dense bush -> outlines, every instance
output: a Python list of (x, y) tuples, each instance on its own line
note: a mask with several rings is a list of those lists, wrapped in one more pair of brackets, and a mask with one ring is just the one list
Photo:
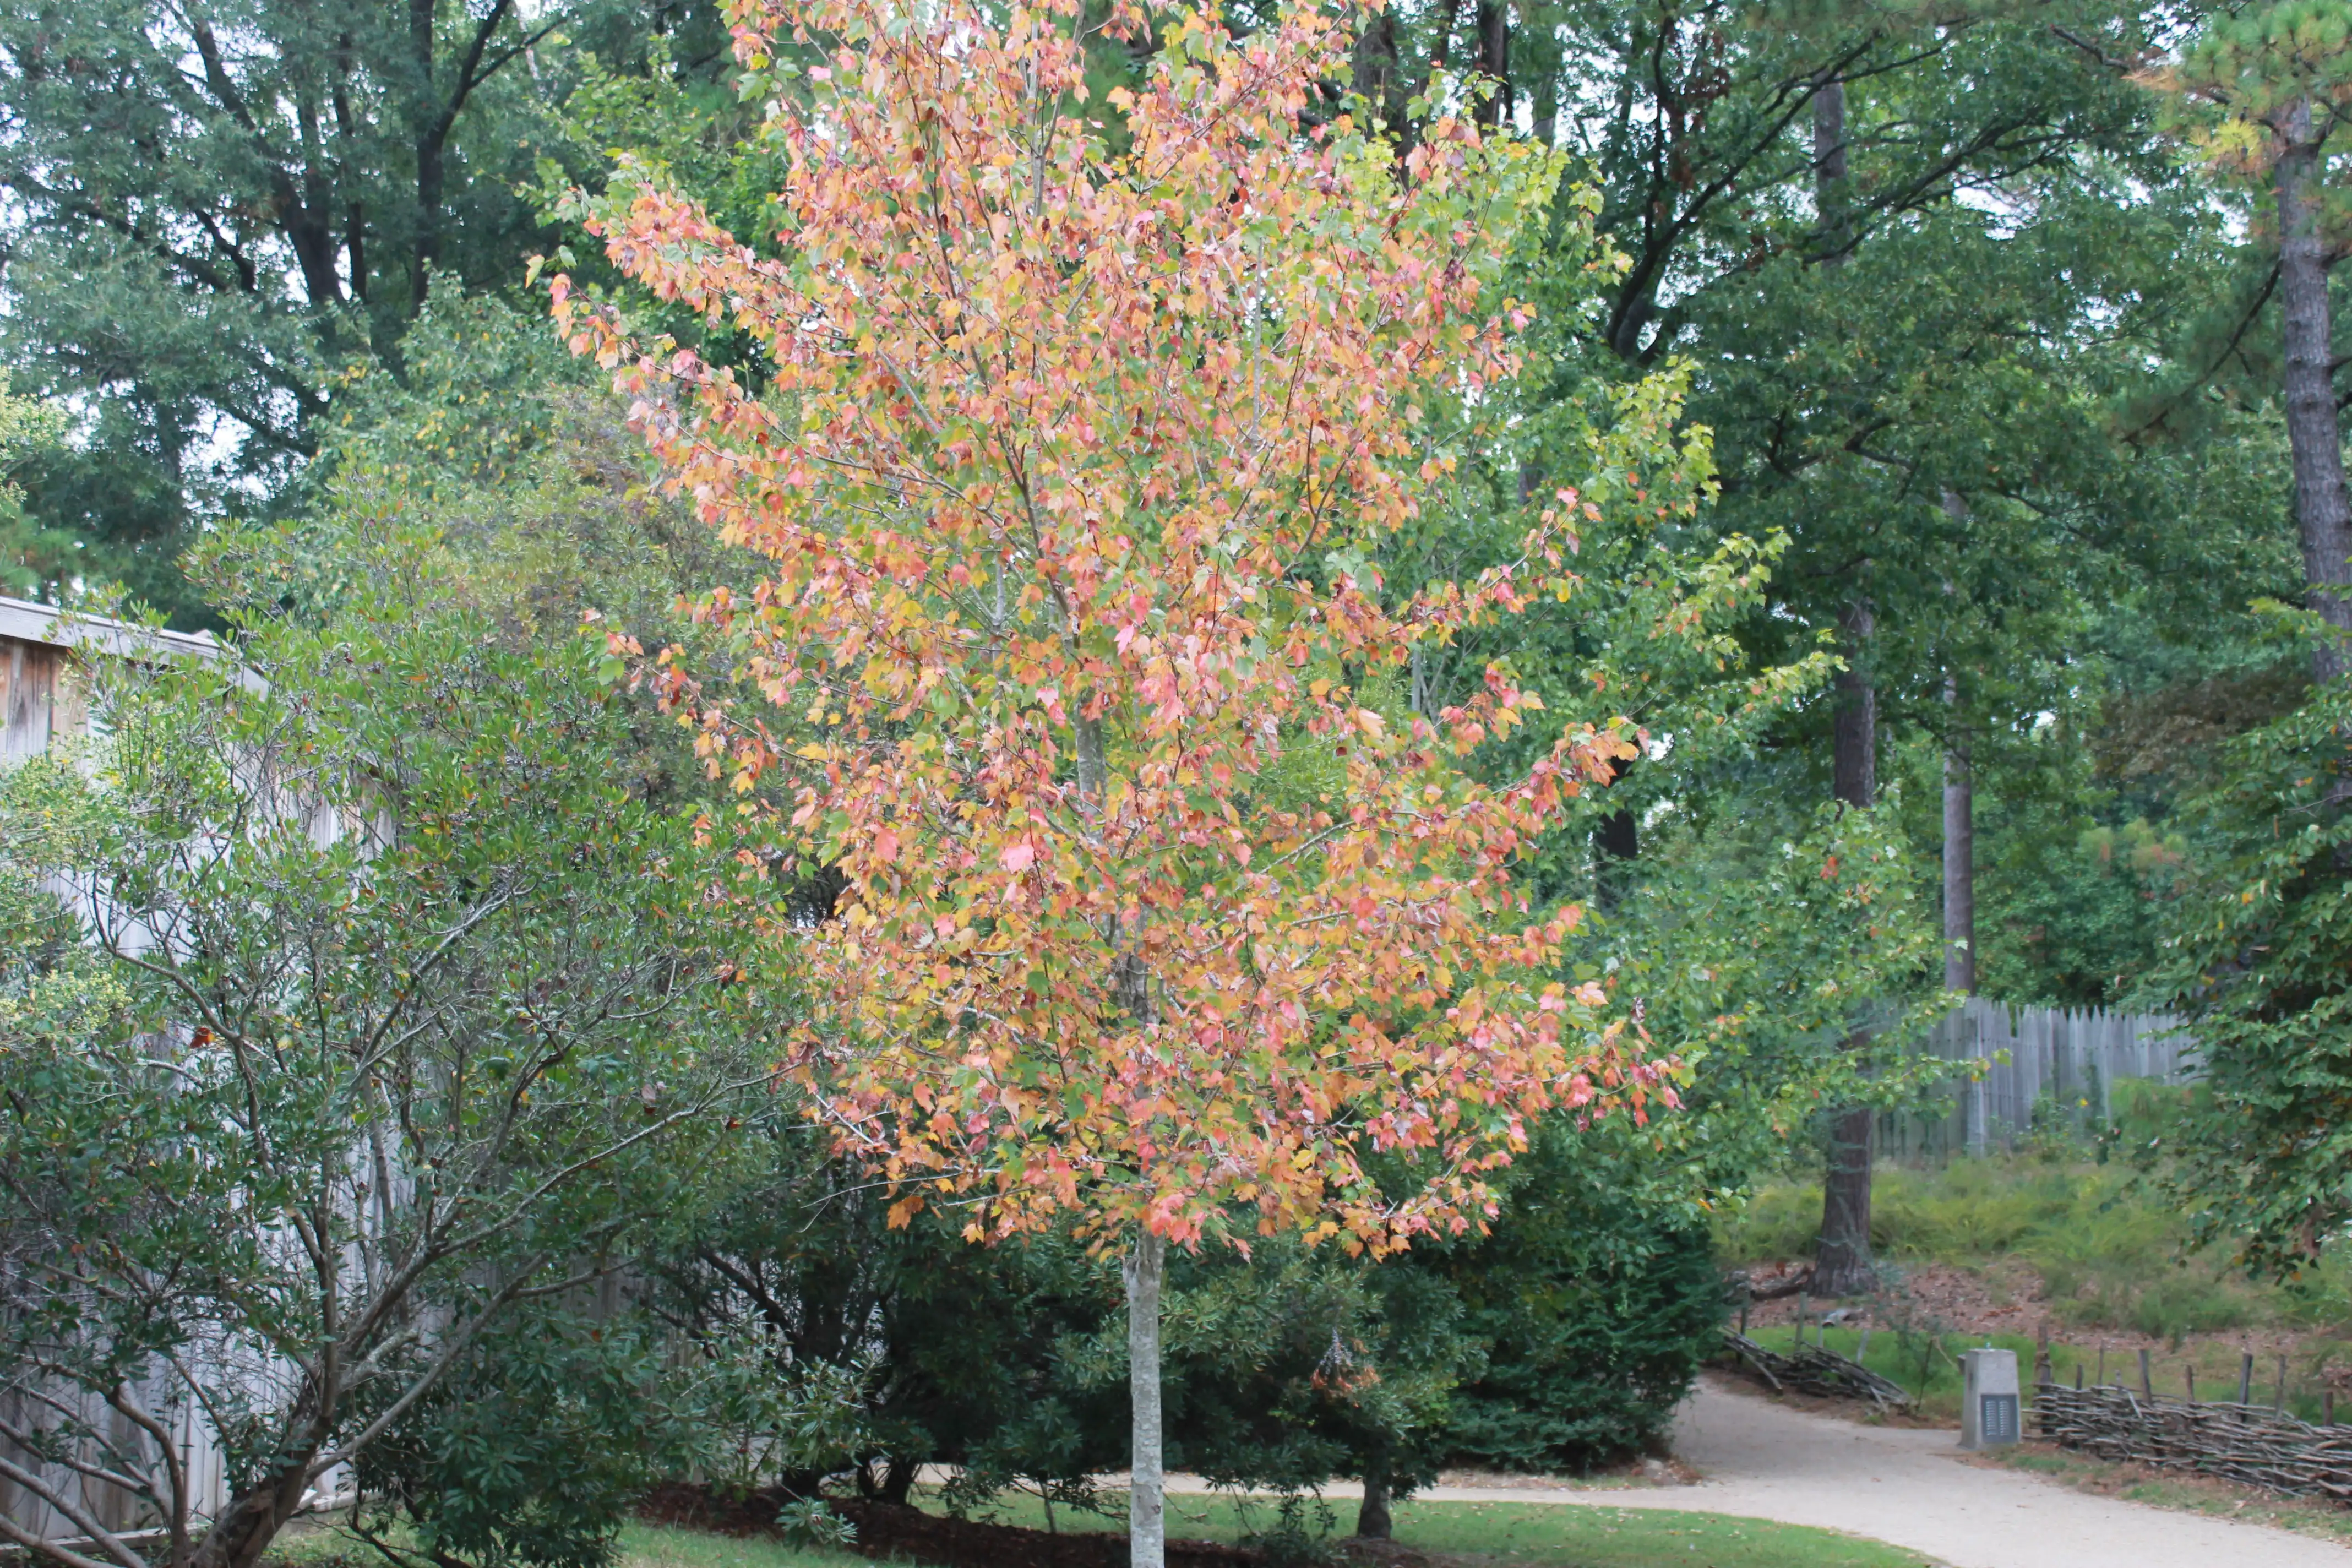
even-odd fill
[[(50, 1477), (26, 1484), (121, 1562), (248, 1568), (324, 1478), (345, 1471), (483, 1351), (509, 1311), (570, 1289), (697, 1193), (755, 1086), (789, 993), (761, 981), (761, 900), (691, 818), (630, 793), (605, 764), (634, 740), (630, 716), (578, 639), (505, 647), (484, 619), (403, 598), (361, 597), (316, 626), (269, 619), (248, 628), (242, 681), (207, 662), (91, 662), (93, 734), (81, 754), (25, 763), (0, 783), (0, 1390), (15, 1395), (8, 1439), (37, 1453), (84, 1453), (142, 1507), (110, 1531)], [(227, 1502), (206, 1498), (161, 1415), (182, 1410), (226, 1461)], [(547, 1557), (526, 1519), (488, 1532), (488, 1552)], [(569, 1538), (563, 1479), (530, 1500)], [(466, 1482), (499, 1507), (509, 1481), (493, 1472)], [(426, 1515), (463, 1532), (462, 1505)]]
[[(964, 1241), (951, 1212), (922, 1212), (900, 1227), (888, 1223), (888, 1196), (866, 1177), (827, 1158), (819, 1135), (803, 1128), (763, 1134), (723, 1203), (677, 1226), (648, 1262), (648, 1308), (692, 1342), (708, 1342), (753, 1328), (772, 1336), (791, 1364), (854, 1369), (862, 1390), (864, 1436), (854, 1454), (862, 1490), (903, 1500), (920, 1463), (962, 1465), (992, 1477), (1076, 1484), (1088, 1473), (1118, 1467), (1126, 1415), (1123, 1382), (1097, 1388), (1082, 1372), (1088, 1346), (1122, 1304), (1117, 1266), (1053, 1237), (987, 1249)], [(779, 1478), (793, 1490), (814, 1488), (823, 1470)]]
[(1516, 1470), (1579, 1472), (1662, 1443), (1673, 1414), (1714, 1347), (1726, 1296), (1707, 1234), (1678, 1206), (1643, 1201), (1622, 1158), (1558, 1129), (1540, 1138), (1519, 1166), (1503, 1215), (1487, 1237), (1418, 1257), (1410, 1265), (1444, 1278), (1462, 1304), (1459, 1332), (1480, 1348), (1481, 1365), (1456, 1391), (1440, 1446), (1447, 1463)]
[[(1429, 1244), (1381, 1264), (1284, 1239), (1171, 1258), (1164, 1352), (1169, 1464), (1227, 1483), (1303, 1491), (1337, 1476), (1382, 1478), (1402, 1495), (1453, 1463), (1530, 1470), (1581, 1469), (1656, 1443), (1709, 1347), (1723, 1300), (1706, 1236), (1674, 1211), (1628, 1199), (1624, 1173), (1568, 1128), (1545, 1135), (1519, 1167), (1491, 1235)], [(1127, 1443), (1126, 1347), (1117, 1263), (1054, 1236), (990, 1247), (965, 1242), (952, 1215), (922, 1215), (894, 1229), (884, 1199), (856, 1174), (826, 1160), (806, 1132), (775, 1137), (769, 1167), (716, 1215), (680, 1234), (653, 1267), (653, 1309), (690, 1336), (720, 1335), (754, 1321), (775, 1334), (797, 1363), (856, 1363), (866, 1402), (858, 1477), (869, 1494), (902, 1499), (920, 1463), (961, 1467), (950, 1501), (970, 1505), (1007, 1488), (1043, 1492), (1056, 1505), (1087, 1505), (1087, 1475), (1118, 1468)]]
[(354, 1468), (356, 1527), (395, 1558), (408, 1550), (391, 1539), (395, 1524), (407, 1524), (419, 1556), (436, 1563), (538, 1564), (547, 1568), (601, 1568), (638, 1497), (692, 1458), (690, 1429), (664, 1405), (661, 1349), (635, 1323), (603, 1324), (585, 1313), (543, 1310), (510, 1319), (489, 1333)]
[(2147, 990), (2187, 1019), (2212, 1098), (2147, 1159), (2161, 1168), (2199, 1242), (2230, 1245), (2248, 1267), (2287, 1277), (2311, 1269), (2352, 1222), (2352, 782), (2347, 782), (2347, 735), (2352, 735), (2352, 689), (2340, 680), (2322, 689), (2301, 709), (2225, 746), (2226, 773), (2184, 813), (2208, 847), (2168, 910), (2165, 957)]

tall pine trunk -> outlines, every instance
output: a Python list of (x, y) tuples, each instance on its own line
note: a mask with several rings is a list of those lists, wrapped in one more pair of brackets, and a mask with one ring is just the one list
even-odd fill
[[(1973, 790), (1970, 757), (1966, 738), (1956, 731), (1948, 740), (1944, 758), (1942, 861), (1943, 889), (1944, 985), (1948, 991), (1973, 993), (1976, 987), (1973, 841)], [(1956, 685), (1948, 679), (1944, 697), (1948, 704), (1957, 705)]]
[[(2315, 135), (2311, 103), (2300, 99), (2284, 109), (2273, 122), (2282, 144), (2274, 173), (2280, 229), (2280, 287), (2283, 307), (2285, 411), (2291, 447), (2295, 510), (2310, 606), (2338, 634), (2352, 632), (2352, 594), (2347, 594), (2347, 543), (2352, 542), (2352, 500), (2347, 497), (2332, 374), (2332, 334), (2325, 245), (2320, 231), (2321, 135)], [(2343, 675), (2348, 663), (2345, 647), (2333, 641), (2314, 654), (2314, 679), (2323, 684)]]
[[(1813, 1290), (1826, 1296), (1857, 1294), (1875, 1288), (1870, 1251), (1871, 1171), (1875, 1114), (1869, 1106), (1853, 1106), (1831, 1112), (1822, 1224), (1813, 1268)], [(1867, 657), (1875, 619), (1860, 581), (1866, 565), (1856, 569), (1853, 594), (1843, 615), (1846, 668), (1836, 680), (1833, 745), (1833, 787), (1837, 798), (1852, 808), (1868, 810), (1875, 800), (1875, 694)], [(1817, 86), (1811, 100), (1817, 213), (1830, 267), (1840, 266), (1849, 238), (1845, 220), (1847, 166), (1844, 85), (1829, 79)], [(1868, 1037), (1859, 1031), (1849, 1042), (1849, 1049), (1861, 1050)]]
[[(1941, 867), (1943, 889), (1944, 989), (1970, 994), (1976, 990), (1975, 896), (1973, 846), (1973, 779), (1969, 737), (1961, 715), (1958, 670), (1948, 663), (1941, 695), (1947, 716), (1943, 763)], [(1955, 525), (1965, 526), (1969, 508), (1958, 493), (1946, 486), (1941, 492), (1941, 509)], [(1943, 587), (1948, 598), (1956, 592), (1948, 579)]]
[(1165, 1239), (1140, 1229), (1124, 1268), (1128, 1308), (1131, 1426), (1129, 1521), (1131, 1568), (1165, 1568), (1165, 1543), (1160, 1350), (1160, 1297), (1165, 1260)]
[[(1824, 1178), (1822, 1220), (1815, 1255), (1813, 1292), (1826, 1297), (1866, 1293), (1877, 1285), (1870, 1251), (1873, 1145), (1875, 1114), (1871, 1106), (1849, 1106), (1832, 1112), (1829, 1129), (1829, 1157)], [(1835, 796), (1850, 809), (1870, 810), (1875, 800), (1875, 693), (1866, 660), (1875, 621), (1867, 601), (1856, 599), (1845, 612), (1845, 656), (1849, 668), (1837, 678), (1833, 742), (1833, 773)], [(1856, 1053), (1866, 1047), (1868, 1033), (1859, 1030), (1846, 1043)]]

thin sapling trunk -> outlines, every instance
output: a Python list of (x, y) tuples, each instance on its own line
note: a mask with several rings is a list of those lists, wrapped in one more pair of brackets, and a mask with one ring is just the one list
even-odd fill
[(1130, 1568), (1165, 1568), (1165, 1545), (1160, 1347), (1160, 1294), (1165, 1265), (1165, 1239), (1139, 1228), (1134, 1248), (1124, 1264), (1128, 1307), (1131, 1409), (1131, 1454), (1129, 1500)]

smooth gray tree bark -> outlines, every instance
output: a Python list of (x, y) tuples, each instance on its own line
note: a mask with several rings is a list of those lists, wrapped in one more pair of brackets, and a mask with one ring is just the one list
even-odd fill
[[(1972, 994), (1976, 988), (1973, 840), (1973, 791), (1970, 757), (1965, 737), (1955, 735), (1948, 742), (1944, 757), (1943, 807), (1943, 886), (1944, 986), (1948, 990)], [(1945, 699), (1951, 703), (1957, 694), (1948, 681)]]
[(1164, 1480), (1161, 1397), (1160, 1295), (1165, 1264), (1165, 1239), (1141, 1229), (1123, 1268), (1128, 1306), (1131, 1427), (1129, 1521), (1131, 1568), (1165, 1568)]

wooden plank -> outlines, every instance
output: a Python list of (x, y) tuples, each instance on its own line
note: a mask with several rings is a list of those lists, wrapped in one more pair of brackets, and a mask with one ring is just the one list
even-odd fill
[(11, 639), (0, 645), (5, 655), (0, 658), (0, 765), (40, 755), (48, 746), (58, 667), (67, 656), (62, 650)]

